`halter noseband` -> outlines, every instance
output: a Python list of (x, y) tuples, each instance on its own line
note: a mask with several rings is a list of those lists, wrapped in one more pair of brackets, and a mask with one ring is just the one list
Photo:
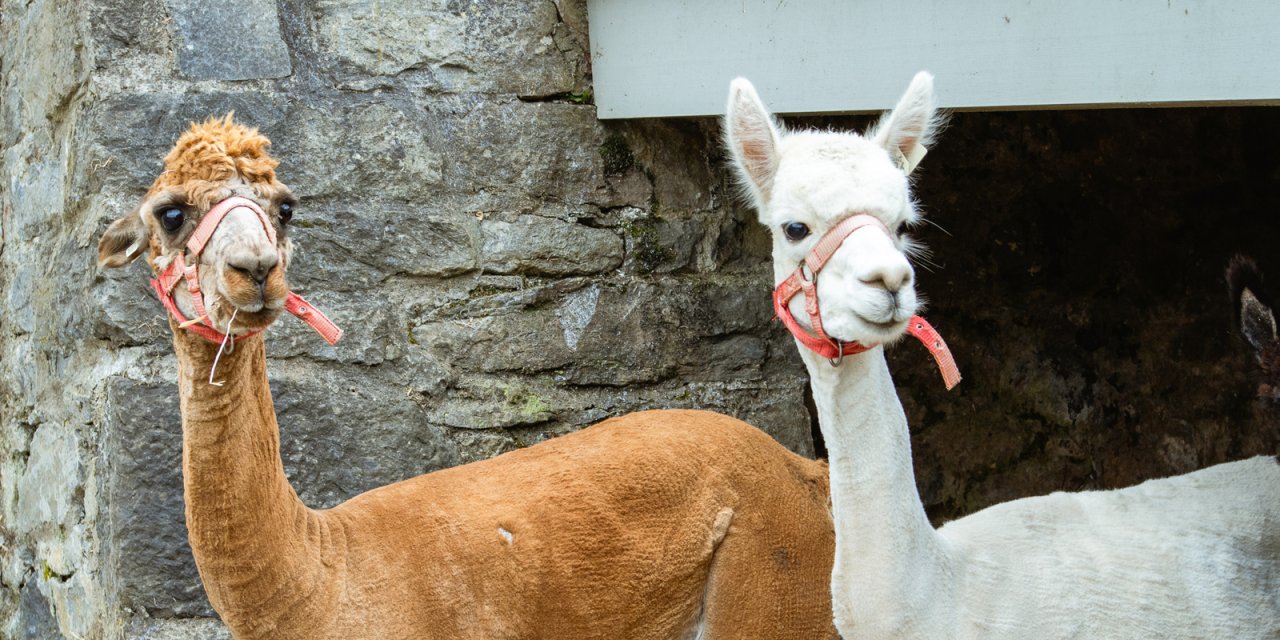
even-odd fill
[[(151, 280), (152, 287), (168, 312), (178, 321), (179, 325), (208, 340), (218, 344), (228, 338), (214, 326), (207, 313), (199, 281), (199, 257), (219, 224), (231, 211), (244, 208), (253, 213), (262, 225), (273, 248), (277, 246), (277, 236), (269, 218), (257, 203), (247, 198), (235, 196), (220, 201), (205, 215), (188, 240), (184, 251), (180, 251), (158, 277)], [(317, 309), (300, 296), (290, 290), (284, 300), (284, 309), (301, 319), (318, 332), (331, 346), (341, 338), (343, 331)], [(189, 320), (182, 315), (173, 298), (172, 289), (181, 280), (186, 280), (196, 317)], [(263, 331), (259, 329), (233, 338), (237, 342)], [(191, 264), (186, 264), (186, 253), (190, 253)]]
[[(891, 235), (889, 230), (879, 219), (864, 213), (848, 216), (823, 236), (793, 273), (778, 284), (773, 293), (775, 313), (798, 342), (828, 360), (834, 366), (839, 366), (845, 356), (864, 352), (877, 345), (866, 345), (856, 342), (842, 342), (831, 337), (823, 329), (817, 292), (817, 279), (820, 271), (840, 247), (848, 236), (860, 228), (871, 226)], [(922, 342), (933, 357), (940, 370), (948, 391), (960, 382), (961, 376), (947, 345), (933, 327), (920, 316), (913, 316), (909, 321), (907, 332)], [(812, 334), (799, 325), (789, 308), (789, 301), (800, 293), (805, 297), (805, 308), (813, 328)]]

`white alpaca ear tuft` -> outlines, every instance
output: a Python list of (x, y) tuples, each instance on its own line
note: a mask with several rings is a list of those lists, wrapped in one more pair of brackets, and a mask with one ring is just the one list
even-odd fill
[(869, 137), (886, 149), (894, 163), (905, 173), (910, 174), (925, 154), (939, 123), (933, 92), (933, 75), (921, 70), (913, 79), (910, 85), (893, 110), (884, 116), (875, 127)]
[(758, 211), (762, 213), (769, 199), (773, 181), (779, 163), (778, 148), (781, 131), (765, 108), (751, 83), (744, 78), (737, 78), (731, 83), (724, 125), (727, 146), (734, 163), (739, 180), (746, 186)]

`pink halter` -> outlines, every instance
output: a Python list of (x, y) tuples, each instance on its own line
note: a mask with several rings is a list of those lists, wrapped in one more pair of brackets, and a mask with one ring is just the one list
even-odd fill
[[(773, 294), (775, 313), (798, 342), (838, 366), (845, 356), (864, 352), (877, 345), (866, 345), (856, 342), (845, 343), (830, 337), (823, 329), (817, 292), (817, 275), (848, 236), (858, 229), (868, 226), (879, 228), (887, 234), (892, 234), (880, 220), (868, 214), (855, 214), (843, 220), (821, 238), (799, 267), (776, 287)], [(922, 342), (933, 357), (940, 370), (948, 391), (961, 381), (961, 376), (947, 345), (933, 327), (920, 316), (914, 316), (909, 320), (908, 333)], [(805, 308), (813, 327), (813, 333), (806, 331), (795, 319), (788, 306), (790, 301), (799, 293), (805, 296)]]
[[(177, 254), (172, 262), (158, 277), (151, 280), (152, 286), (164, 306), (181, 326), (212, 342), (221, 343), (227, 336), (216, 329), (208, 318), (199, 281), (199, 257), (218, 225), (231, 211), (242, 208), (250, 210), (261, 223), (272, 246), (276, 246), (277, 237), (270, 220), (258, 204), (248, 198), (233, 196), (219, 202), (205, 215), (187, 242), (186, 250)], [(284, 302), (284, 309), (301, 319), (314, 329), (331, 345), (340, 340), (343, 331), (299, 295), (289, 291)], [(196, 315), (196, 319), (188, 320), (180, 312), (171, 293), (174, 286), (182, 279), (186, 280)], [(234, 338), (236, 342), (264, 331), (260, 329)], [(185, 255), (189, 251), (193, 264), (187, 265)]]

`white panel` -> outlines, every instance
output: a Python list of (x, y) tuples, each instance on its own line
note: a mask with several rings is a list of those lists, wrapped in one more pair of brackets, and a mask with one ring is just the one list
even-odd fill
[(601, 119), (721, 114), (730, 80), (740, 75), (750, 78), (771, 108), (780, 113), (868, 112), (891, 107), (916, 71), (927, 68), (937, 76), (937, 92), (943, 107), (962, 109), (993, 109), (1163, 104), (1280, 104), (1280, 0), (990, 0), (979, 2), (925, 0), (588, 0), (595, 98)]

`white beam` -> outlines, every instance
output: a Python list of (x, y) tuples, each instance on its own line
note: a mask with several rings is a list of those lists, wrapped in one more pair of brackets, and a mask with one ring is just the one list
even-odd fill
[(924, 68), (935, 73), (942, 107), (970, 110), (1094, 107), (1128, 105), (1280, 104), (1280, 0), (987, 0), (979, 2), (931, 0), (588, 0), (595, 98), (600, 118), (666, 117), (721, 114), (730, 79), (740, 75), (751, 80), (772, 109), (781, 113), (832, 113), (873, 111), (890, 108), (915, 72)]

